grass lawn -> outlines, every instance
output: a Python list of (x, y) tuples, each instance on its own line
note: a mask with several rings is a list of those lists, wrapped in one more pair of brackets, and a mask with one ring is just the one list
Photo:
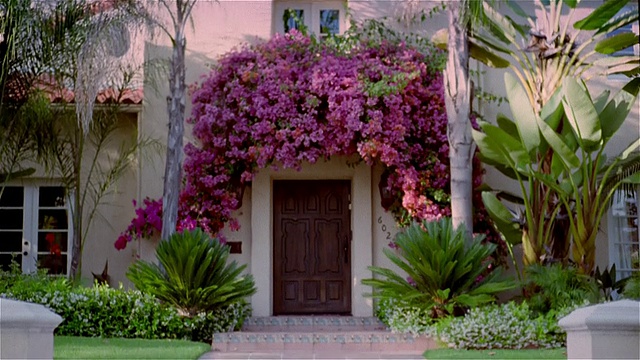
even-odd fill
[(470, 350), (448, 349), (440, 349), (428, 350), (424, 353), (425, 359), (567, 359), (566, 348), (561, 348), (557, 349), (538, 349), (516, 350), (504, 350), (500, 349), (486, 350)]
[(68, 336), (54, 336), (54, 359), (196, 359), (204, 353), (210, 350), (210, 346), (204, 343), (193, 342), (181, 340), (150, 340), (136, 339), (72, 337)]

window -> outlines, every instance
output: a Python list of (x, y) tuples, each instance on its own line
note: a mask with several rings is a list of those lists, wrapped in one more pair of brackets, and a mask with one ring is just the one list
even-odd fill
[(32, 272), (39, 268), (46, 268), (50, 274), (67, 274), (70, 263), (71, 231), (68, 201), (68, 197), (64, 188), (59, 186), (36, 185), (26, 186), (6, 186), (0, 198), (0, 266), (3, 270), (7, 270), (13, 258), (21, 267), (24, 273)]
[(620, 274), (620, 278), (630, 276), (632, 272), (640, 270), (639, 243), (639, 234), (640, 224), (638, 210), (639, 187), (633, 185), (623, 184), (622, 188), (614, 194), (609, 212), (608, 226), (609, 244), (609, 252), (610, 264), (615, 264), (617, 273)]
[(300, 1), (285, 0), (281, 1), (277, 1), (275, 7), (275, 31), (279, 33), (285, 33), (295, 29), (300, 30), (304, 27), (310, 33), (316, 34), (321, 38), (333, 35), (341, 34), (345, 28), (345, 2), (341, 1)]

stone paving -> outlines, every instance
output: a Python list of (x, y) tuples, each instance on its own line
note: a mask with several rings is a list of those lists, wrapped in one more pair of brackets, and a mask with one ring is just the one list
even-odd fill
[(204, 360), (215, 359), (421, 359), (425, 350), (436, 347), (435, 342), (430, 338), (423, 336), (413, 336), (409, 334), (392, 334), (378, 319), (371, 317), (328, 316), (277, 316), (273, 317), (255, 317), (246, 320), (241, 332), (235, 332), (214, 334), (211, 351), (199, 358)]
[(421, 353), (417, 352), (408, 353), (404, 352), (381, 352), (377, 353), (371, 352), (347, 352), (339, 350), (334, 351), (328, 350), (315, 352), (290, 350), (286, 351), (280, 352), (262, 352), (258, 351), (252, 352), (224, 352), (212, 351), (205, 354), (199, 359), (204, 360), (227, 359), (328, 359), (387, 359), (391, 360), (402, 359), (424, 359)]

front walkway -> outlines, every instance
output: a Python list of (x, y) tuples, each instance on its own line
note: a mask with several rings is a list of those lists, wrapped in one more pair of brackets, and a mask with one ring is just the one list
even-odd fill
[(237, 352), (239, 353), (211, 351), (205, 354), (198, 359), (202, 360), (225, 359), (328, 359), (388, 359), (392, 360), (401, 359), (424, 359), (422, 355), (416, 352), (410, 353), (388, 352), (372, 353), (374, 352), (346, 352), (342, 350), (327, 350), (314, 352), (295, 350), (286, 350), (282, 352)]

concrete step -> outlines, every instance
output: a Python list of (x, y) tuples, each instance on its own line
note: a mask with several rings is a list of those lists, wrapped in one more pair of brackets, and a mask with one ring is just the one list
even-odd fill
[(395, 334), (385, 330), (376, 331), (324, 331), (302, 332), (238, 332), (214, 334), (212, 346), (212, 351), (227, 352), (275, 352), (298, 351), (308, 351), (313, 353), (327, 351), (362, 352), (399, 352), (407, 354), (422, 354), (425, 350), (437, 347), (436, 342), (431, 338), (424, 336), (413, 336), (409, 334)]
[(248, 332), (296, 332), (301, 331), (305, 332), (322, 331), (371, 331), (386, 330), (386, 326), (375, 317), (326, 316), (273, 316), (269, 317), (252, 317), (245, 320), (242, 330)]

